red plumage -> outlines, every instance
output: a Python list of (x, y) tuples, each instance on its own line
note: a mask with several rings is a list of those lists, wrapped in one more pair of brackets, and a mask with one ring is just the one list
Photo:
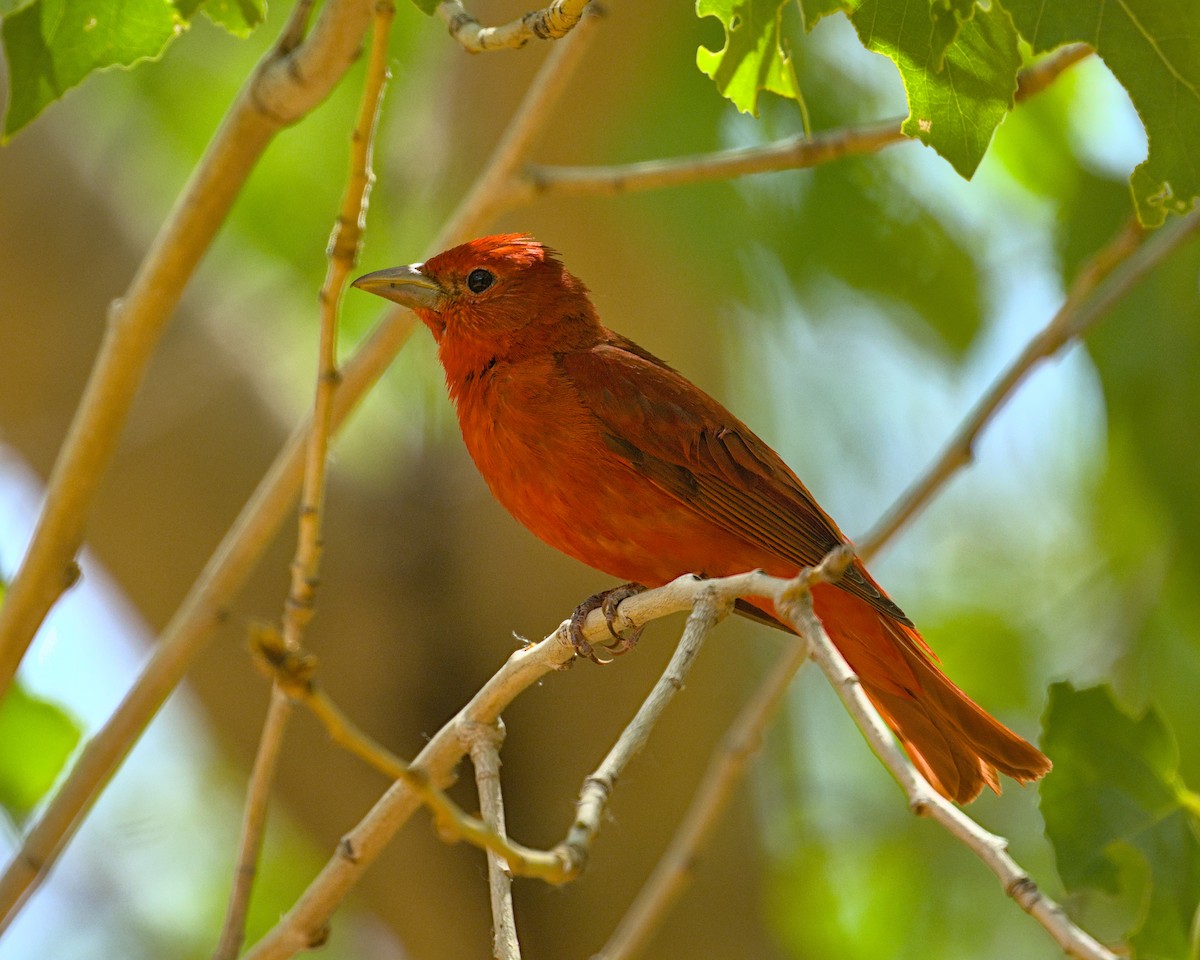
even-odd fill
[[(518, 520), (549, 545), (615, 577), (655, 587), (688, 572), (720, 577), (758, 568), (784, 578), (819, 560), (845, 537), (780, 457), (727, 410), (659, 359), (601, 324), (584, 285), (566, 270), (552, 250), (523, 235), (506, 235), (476, 240), (441, 253), (425, 263), (368, 275), (358, 285), (412, 307), (433, 333), (467, 448), (495, 496)], [(933, 786), (960, 803), (974, 799), (985, 784), (999, 790), (998, 770), (1024, 783), (1049, 771), (1048, 758), (989, 715), (940, 672), (913, 624), (856, 561), (841, 582), (814, 588), (814, 608), (832, 639), (862, 680), (864, 689)], [(773, 618), (769, 600), (753, 603)]]

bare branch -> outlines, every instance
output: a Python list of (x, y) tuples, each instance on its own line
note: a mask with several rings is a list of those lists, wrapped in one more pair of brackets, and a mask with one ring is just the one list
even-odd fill
[(971, 462), (977, 438), (999, 409), (1035, 367), (1087, 331), (1156, 266), (1195, 235), (1200, 226), (1200, 211), (1183, 218), (1177, 218), (1147, 237), (1133, 219), (1083, 266), (1059, 310), (985, 393), (951, 439), (939, 457), (862, 540), (857, 553), (865, 560), (869, 559), (930, 501), (950, 477)]
[[(643, 161), (624, 165), (598, 166), (562, 166), (530, 165), (508, 187), (503, 206), (517, 206), (543, 196), (610, 195), (725, 179), (766, 172), (813, 167), (848, 156), (865, 155), (910, 139), (901, 133), (902, 117), (865, 126), (839, 129), (807, 137), (802, 134), (759, 146), (724, 150), (694, 156)], [(1015, 102), (1020, 103), (1045, 89), (1064, 71), (1090, 54), (1092, 49), (1084, 44), (1069, 45), (1019, 73)]]
[(729, 613), (732, 601), (718, 603), (714, 592), (700, 588), (679, 643), (666, 669), (633, 718), (595, 772), (585, 779), (576, 808), (576, 817), (561, 848), (572, 877), (583, 869), (593, 843), (600, 830), (602, 818), (617, 781), (627, 764), (644, 746), (653, 728), (676, 693), (683, 688), (684, 681), (704, 641), (715, 625)]
[[(82, 542), (85, 521), (148, 362), (192, 272), (207, 249), (258, 158), (280, 128), (300, 118), (327, 95), (354, 60), (371, 15), (371, 3), (361, 0), (331, 0), (323, 9), (310, 37), (286, 52), (277, 45), (265, 55), (239, 95), (147, 253), (125, 296), (113, 303), (100, 352), (49, 481), (44, 505), (31, 543), (0, 607), (0, 700), (4, 696), (19, 663), (47, 612), (78, 574), (74, 559)], [(294, 39), (294, 22), (285, 32), (285, 38)]]
[[(623, 621), (636, 627), (709, 598), (720, 604), (745, 596), (768, 597), (814, 650), (813, 654), (836, 687), (876, 752), (913, 799), (914, 811), (929, 814), (978, 855), (1001, 880), (1006, 890), (1073, 955), (1091, 960), (1114, 960), (1113, 956), (1067, 919), (1060, 907), (1040, 893), (1026, 874), (1004, 852), (1004, 840), (983, 830), (965, 814), (935, 794), (905, 758), (815, 618), (805, 597), (813, 582), (836, 579), (853, 554), (845, 546), (834, 552), (816, 571), (804, 571), (794, 580), (783, 580), (755, 572), (709, 581), (686, 575), (666, 585), (623, 601), (618, 612)], [(341, 843), (337, 852), (281, 922), (247, 953), (248, 960), (278, 960), (295, 955), (327, 928), (328, 919), (358, 878), (421, 802), (408, 783), (399, 780)], [(522, 691), (574, 656), (566, 638), (567, 622), (542, 642), (514, 653), (505, 665), (456, 716), (432, 738), (413, 763), (437, 786), (445, 786), (466, 749), (461, 732), (473, 724), (491, 724)], [(657, 882), (647, 886), (654, 898), (666, 898), (665, 903), (641, 906), (654, 920), (668, 904), (681, 875), (670, 863), (663, 869), (667, 886), (656, 890)], [(778, 671), (757, 698), (760, 715), (752, 723), (764, 725), (786, 684)], [(649, 930), (644, 921), (635, 917), (614, 944), (623, 951), (637, 945)], [(708, 820), (718, 811), (694, 810), (697, 823), (681, 833), (680, 844), (694, 843), (688, 834), (703, 836)], [(587, 639), (599, 640), (609, 636), (603, 616), (598, 610), (588, 617), (584, 630)], [(733, 777), (722, 774), (720, 789), (728, 790)]]
[(532, 39), (559, 39), (565, 36), (580, 22), (589, 0), (555, 0), (543, 9), (532, 11), (515, 20), (497, 27), (484, 27), (465, 8), (460, 0), (443, 0), (438, 6), (436, 12), (448, 25), (450, 35), (469, 52), (477, 53), (495, 50), (520, 48)]
[(775, 607), (785, 620), (811, 644), (812, 655), (877, 756), (905, 791), (912, 811), (918, 815), (929, 816), (980, 858), (999, 880), (1006, 894), (1039, 922), (1068, 955), (1086, 960), (1117, 960), (1114, 954), (1070, 921), (1060, 906), (1041, 892), (1034, 881), (1007, 853), (1007, 841), (983, 828), (960, 809), (935, 792), (909, 762), (884, 722), (867, 697), (858, 679), (828, 636), (809, 603), (792, 602)]
[[(506, 837), (505, 817), (500, 778), (500, 750), (505, 733), (502, 721), (498, 719), (495, 724), (467, 726), (462, 732), (474, 767), (483, 820), (487, 827), (501, 837)], [(521, 954), (517, 936), (511, 889), (511, 876), (504, 861), (494, 852), (489, 850), (487, 855), (493, 924), (493, 957), (497, 960), (520, 960)]]

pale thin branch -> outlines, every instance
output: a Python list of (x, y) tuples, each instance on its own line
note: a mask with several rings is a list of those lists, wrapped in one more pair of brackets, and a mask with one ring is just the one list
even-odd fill
[[(474, 769), (483, 820), (487, 827), (501, 837), (506, 837), (505, 817), (500, 776), (500, 750), (505, 733), (502, 721), (498, 719), (494, 724), (467, 726), (462, 732)], [(487, 856), (493, 927), (493, 957), (497, 960), (520, 960), (521, 953), (517, 935), (511, 888), (512, 878), (504, 860), (490, 849)]]
[[(110, 719), (84, 747), (67, 776), (30, 830), (0, 880), (0, 933), (56, 859), (84, 815), (222, 619), (231, 598), (244, 583), (291, 508), (302, 480), (304, 447), (309, 430), (307, 422), (298, 427), (206, 565), (155, 646), (151, 658)], [(563, 90), (564, 82), (591, 33), (591, 16), (554, 48), (485, 169), (434, 245), (439, 250), (448, 236), (476, 231), (498, 212), (481, 188), (492, 179), (491, 169), (502, 163), (517, 165)], [(416, 318), (406, 310), (390, 311), (343, 368), (343, 381), (335, 399), (335, 430), (377, 381), (412, 333)], [(287, 88), (268, 72), (258, 100), (284, 116)], [(302, 50), (309, 51), (327, 18), (351, 0), (341, 0), (324, 7), (316, 29)], [(11, 586), (0, 614), (13, 608)], [(328, 55), (323, 52), (311, 62), (327, 67)]]
[(566, 36), (580, 21), (590, 0), (555, 0), (544, 8), (532, 11), (508, 23), (494, 27), (483, 27), (477, 19), (466, 10), (461, 0), (442, 0), (435, 11), (447, 24), (450, 35), (469, 52), (477, 53), (495, 50), (520, 48), (532, 39), (559, 39)]
[[(5, 694), (19, 663), (49, 609), (77, 575), (75, 557), (81, 545), (86, 520), (149, 359), (189, 279), (262, 152), (278, 130), (302, 116), (326, 96), (354, 60), (371, 16), (371, 4), (365, 0), (330, 0), (307, 39), (286, 53), (277, 46), (266, 54), (238, 96), (142, 262), (125, 295), (112, 305), (104, 338), (83, 395), (48, 482), (44, 505), (29, 547), (0, 607), (0, 700)], [(294, 22), (284, 36), (292, 39)]]
[(1017, 387), (1041, 363), (1084, 334), (1153, 269), (1200, 230), (1200, 211), (1175, 219), (1147, 236), (1133, 220), (1128, 223), (1082, 267), (1059, 310), (1042, 330), (1038, 332), (977, 403), (936, 460), (861, 541), (857, 554), (867, 561), (932, 499), (951, 476), (971, 462), (978, 436)]
[[(544, 196), (606, 196), (732, 178), (773, 171), (809, 168), (847, 157), (874, 153), (884, 148), (911, 139), (901, 132), (902, 117), (864, 126), (843, 128), (808, 136), (802, 134), (758, 146), (721, 150), (694, 156), (658, 159), (611, 166), (571, 166), (527, 165), (521, 176), (508, 183), (502, 197), (504, 206), (516, 206)], [(1019, 73), (1015, 101), (1019, 103), (1046, 89), (1061, 73), (1090, 54), (1092, 49), (1085, 44), (1070, 44)]]
[(223, 924), (212, 960), (230, 960), (238, 955), (245, 937), (245, 926), (252, 889), (261, 853), (271, 789), (288, 719), (292, 708), (291, 702), (281, 688), (273, 687), (248, 785), (236, 854), (234, 875)]
[(275, 688), (281, 689), (290, 701), (301, 703), (310, 710), (325, 729), (331, 741), (359, 758), (390, 780), (403, 780), (430, 810), (435, 819), (439, 833), (444, 839), (462, 840), (496, 855), (505, 862), (512, 873), (540, 879), (555, 884), (566, 882), (572, 876), (565, 856), (560, 850), (542, 851), (527, 847), (495, 831), (483, 821), (466, 813), (417, 766), (405, 762), (361, 730), (315, 682), (316, 658), (302, 650), (289, 648), (278, 630), (268, 627), (261, 627), (251, 631), (251, 652)]
[(641, 751), (666, 707), (680, 690), (705, 640), (714, 626), (730, 612), (732, 601), (718, 602), (714, 592), (700, 588), (681, 638), (667, 667), (635, 715), (597, 769), (585, 779), (577, 802), (574, 822), (559, 849), (563, 851), (573, 876), (582, 870), (601, 827), (603, 817), (619, 776), (632, 758)]
[(682, 894), (691, 877), (697, 857), (725, 809), (750, 759), (759, 751), (766, 726), (773, 717), (792, 681), (809, 656), (809, 644), (796, 634), (787, 638), (784, 651), (764, 682), (744, 707), (714, 753), (690, 805), (668, 847), (609, 939), (592, 960), (626, 960), (641, 953), (666, 914)]
[(859, 680), (830, 639), (809, 604), (794, 603), (777, 608), (785, 620), (811, 643), (812, 655), (877, 756), (904, 790), (913, 813), (932, 818), (956, 839), (978, 856), (995, 875), (1008, 895), (1040, 924), (1069, 956), (1089, 960), (1117, 960), (1115, 955), (1071, 921), (1059, 905), (1040, 891), (1037, 885), (1007, 852), (1007, 841), (983, 828), (960, 809), (934, 791), (910, 763), (863, 690)]
[[(388, 75), (388, 43), (395, 9), (390, 0), (376, 0), (370, 53), (356, 120), (351, 133), (347, 179), (328, 250), (328, 269), (318, 297), (320, 309), (316, 381), (311, 425), (305, 449), (305, 465), (299, 509), (297, 545), (292, 565), (291, 585), (283, 610), (281, 641), (286, 649), (299, 651), (302, 633), (313, 614), (319, 570), (329, 445), (333, 423), (333, 406), (340, 375), (337, 364), (337, 336), (340, 296), (357, 261), (373, 178), (372, 151)], [(292, 705), (284, 687), (274, 682), (248, 785), (231, 892), (213, 960), (233, 960), (245, 940), (245, 924), (266, 828), (268, 805)]]

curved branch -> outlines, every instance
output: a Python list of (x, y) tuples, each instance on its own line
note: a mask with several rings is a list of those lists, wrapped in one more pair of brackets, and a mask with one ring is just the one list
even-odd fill
[(557, 39), (565, 37), (580, 21), (590, 0), (555, 0), (543, 9), (532, 11), (508, 23), (495, 27), (484, 27), (465, 8), (460, 0), (442, 0), (435, 11), (448, 25), (450, 35), (469, 52), (477, 53), (495, 50), (520, 48), (532, 39)]

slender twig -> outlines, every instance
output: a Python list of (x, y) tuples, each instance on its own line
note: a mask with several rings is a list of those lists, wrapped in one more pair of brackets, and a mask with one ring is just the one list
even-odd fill
[[(500, 837), (506, 837), (505, 817), (500, 776), (500, 750), (505, 734), (503, 723), (498, 719), (494, 724), (468, 726), (462, 731), (474, 769), (483, 822)], [(521, 952), (517, 935), (511, 888), (512, 877), (504, 860), (490, 849), (487, 854), (490, 896), (493, 921), (493, 957), (497, 960), (520, 960)]]
[[(312, 417), (305, 450), (305, 465), (299, 511), (297, 546), (291, 567), (292, 579), (283, 614), (282, 643), (287, 650), (299, 651), (302, 633), (313, 614), (320, 559), (329, 444), (332, 431), (334, 399), (341, 375), (337, 363), (337, 335), (340, 298), (348, 277), (356, 265), (373, 180), (372, 151), (388, 75), (388, 43), (395, 10), (392, 0), (376, 0), (371, 49), (358, 112), (351, 136), (347, 181), (329, 246), (327, 272), (319, 294), (320, 313), (316, 380)], [(214, 960), (230, 960), (238, 954), (245, 937), (245, 923), (265, 832), (269, 798), (292, 705), (284, 687), (274, 682), (256, 756), (249, 780), (230, 897)]]
[(450, 35), (469, 52), (476, 53), (502, 49), (520, 48), (532, 39), (557, 39), (565, 37), (579, 22), (590, 0), (555, 0), (544, 8), (532, 11), (508, 23), (494, 27), (484, 27), (465, 8), (460, 0), (442, 0), (435, 11), (447, 23)]
[(971, 462), (977, 438), (1011, 394), (1041, 362), (1053, 356), (1082, 335), (1163, 260), (1191, 238), (1200, 226), (1200, 211), (1175, 220), (1147, 236), (1133, 219), (1082, 267), (1058, 312), (1032, 339), (980, 399), (937, 458), (859, 544), (858, 554), (867, 561), (936, 494), (951, 476)]
[(633, 718), (594, 773), (585, 778), (577, 804), (575, 819), (561, 848), (564, 852), (574, 874), (582, 870), (601, 826), (604, 814), (618, 779), (630, 760), (642, 749), (666, 707), (680, 690), (703, 643), (714, 626), (730, 612), (731, 602), (718, 603), (714, 592), (701, 589), (693, 605), (680, 641), (667, 667)]
[(513, 184), (507, 201), (514, 206), (543, 196), (610, 195), (739, 177), (757, 173), (813, 167), (844, 157), (872, 153), (909, 139), (900, 130), (902, 120), (898, 118), (860, 127), (849, 127), (808, 136), (801, 134), (763, 145), (722, 150), (698, 155), (650, 160), (612, 166), (568, 166), (528, 165), (520, 180)]
[[(694, 156), (658, 159), (611, 166), (570, 166), (528, 165), (520, 178), (509, 183), (498, 199), (505, 206), (517, 206), (543, 196), (603, 196), (732, 178), (766, 172), (813, 167), (848, 156), (868, 154), (910, 139), (901, 133), (902, 117), (864, 126), (844, 128), (808, 136), (801, 134), (758, 146), (722, 150)], [(1092, 52), (1086, 44), (1070, 44), (1019, 73), (1015, 101), (1019, 103), (1044, 90), (1057, 76)]]
[(239, 838), (233, 881), (223, 924), (212, 960), (230, 960), (238, 955), (245, 937), (245, 926), (252, 889), (260, 857), (271, 790), (287, 722), (293, 706), (281, 688), (274, 686), (248, 785)]
[(812, 655), (877, 756), (905, 791), (912, 811), (919, 816), (928, 816), (979, 857), (996, 876), (1007, 895), (1038, 921), (1068, 955), (1083, 960), (1117, 960), (1114, 954), (1069, 920), (1060, 905), (1042, 893), (1032, 879), (1007, 852), (1007, 841), (983, 828), (960, 809), (938, 794), (913, 767), (863, 690), (860, 681), (830, 639), (809, 604), (792, 604), (778, 609), (783, 618), (812, 645)]
[[(308, 39), (286, 52), (277, 45), (265, 55), (240, 93), (151, 246), (125, 295), (113, 303), (99, 354), (48, 483), (44, 505), (28, 549), (0, 607), (0, 700), (5, 694), (18, 665), (49, 609), (79, 573), (74, 559), (81, 545), (86, 519), (149, 360), (189, 278), (211, 242), (260, 155), (280, 128), (298, 119), (322, 100), (353, 62), (370, 18), (370, 4), (362, 0), (334, 0), (325, 5)], [(294, 40), (294, 20), (284, 34)]]
[(809, 644), (797, 634), (785, 641), (785, 648), (766, 680), (744, 707), (714, 753), (703, 778), (694, 793), (692, 802), (668, 847), (614, 932), (593, 960), (626, 960), (642, 951), (662, 919), (685, 889), (696, 863), (698, 850), (702, 849), (728, 803), (749, 761), (760, 749), (764, 731), (794, 678), (809, 657)]

